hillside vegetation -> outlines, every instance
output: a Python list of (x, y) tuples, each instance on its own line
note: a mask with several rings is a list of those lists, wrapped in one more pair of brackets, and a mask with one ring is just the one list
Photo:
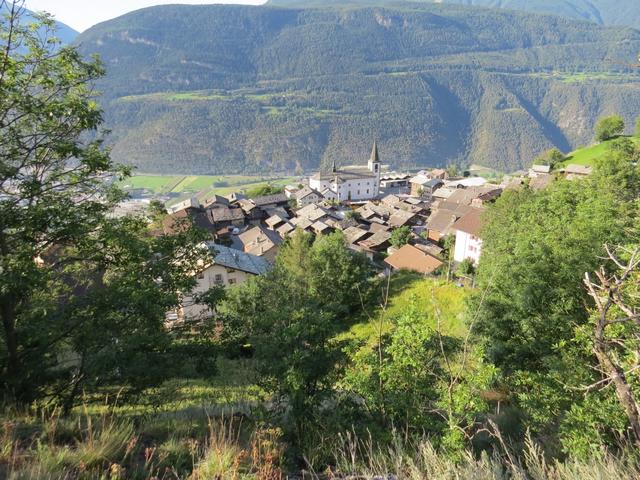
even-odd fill
[[(585, 20), (604, 25), (626, 25), (636, 28), (640, 27), (640, 4), (634, 0), (406, 0), (416, 3), (443, 3), (526, 11), (536, 13), (552, 14), (578, 20)], [(318, 6), (343, 4), (362, 5), (379, 5), (399, 2), (380, 0), (269, 0), (268, 4), (278, 6)]]
[[(377, 137), (384, 161), (399, 167), (472, 163), (510, 171), (528, 165), (537, 154), (554, 145), (567, 152), (590, 141), (596, 118), (617, 111), (629, 121), (640, 111), (639, 72), (616, 62), (634, 62), (640, 49), (640, 33), (630, 29), (598, 27), (557, 17), (448, 5), (395, 3), (385, 7), (341, 6), (314, 9), (234, 6), (164, 6), (140, 10), (94, 27), (77, 38), (83, 53), (98, 53), (104, 61), (109, 75), (97, 85), (103, 93), (114, 159), (138, 166), (141, 172), (195, 174), (259, 173), (310, 170), (335, 159), (339, 164), (364, 162), (372, 139)], [(509, 130), (508, 140), (501, 134)]]

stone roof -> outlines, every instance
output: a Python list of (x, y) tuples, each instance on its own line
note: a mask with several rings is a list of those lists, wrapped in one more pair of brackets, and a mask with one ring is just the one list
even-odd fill
[(570, 164), (560, 170), (563, 173), (570, 175), (590, 175), (592, 172), (592, 167), (583, 165), (574, 164)]
[(214, 255), (214, 264), (220, 265), (229, 268), (242, 271), (256, 275), (264, 274), (270, 270), (271, 266), (269, 262), (264, 258), (247, 253), (224, 246), (215, 244), (208, 241), (207, 246)]
[(315, 233), (325, 233), (329, 230), (331, 230), (331, 227), (324, 223), (320, 221), (315, 221), (311, 226)]
[(336, 172), (319, 172), (311, 177), (315, 180), (319, 180), (332, 181), (336, 179), (340, 182), (351, 180), (375, 178), (375, 174), (369, 170), (367, 166), (345, 166), (337, 169)]
[(445, 183), (445, 186), (451, 188), (465, 188), (481, 186), (489, 182), (485, 178), (481, 177), (469, 177), (461, 179), (449, 181)]
[(549, 186), (555, 179), (554, 175), (546, 174), (540, 174), (535, 177), (530, 179), (529, 186), (532, 189), (536, 190), (540, 190), (545, 188)]
[(478, 237), (483, 225), (483, 223), (481, 216), (483, 210), (479, 209), (474, 209), (466, 214), (453, 224), (453, 229), (467, 233)]
[(447, 198), (447, 202), (469, 205), (476, 199), (480, 198), (484, 201), (488, 201), (495, 200), (502, 192), (502, 188), (495, 186), (483, 186), (479, 187), (471, 187), (457, 190)]
[(446, 199), (450, 197), (457, 190), (454, 188), (442, 187), (438, 189), (433, 193), (433, 197)]
[(209, 210), (209, 215), (213, 222), (219, 222), (230, 221), (243, 220), (245, 217), (245, 212), (240, 208), (236, 208), (222, 207)]
[(297, 228), (291, 223), (287, 222), (276, 229), (276, 231), (283, 239)]
[(228, 206), (230, 202), (227, 198), (215, 194), (210, 197), (206, 199), (202, 202), (202, 208), (210, 208), (216, 206)]
[(320, 193), (313, 189), (308, 186), (306, 186), (301, 189), (297, 191), (294, 195), (297, 200), (300, 200), (310, 195), (314, 194), (320, 197), (323, 197)]
[(306, 218), (311, 221), (314, 222), (324, 217), (333, 214), (329, 209), (326, 209), (316, 204), (310, 204), (300, 209), (295, 212), (296, 217), (301, 218)]
[(361, 240), (365, 237), (372, 234), (371, 233), (363, 229), (353, 226), (348, 228), (343, 232), (348, 243), (354, 244)]
[(281, 243), (281, 239), (271, 231), (264, 230), (261, 226), (256, 226), (239, 235), (238, 238), (245, 252), (260, 256), (266, 253), (277, 246)]
[(392, 227), (399, 227), (403, 226), (411, 221), (415, 216), (415, 214), (411, 212), (403, 210), (397, 210), (388, 218), (388, 224)]
[(370, 249), (379, 248), (389, 241), (391, 237), (391, 233), (387, 231), (379, 231), (367, 239), (359, 242), (359, 246)]
[(387, 257), (384, 261), (395, 269), (404, 269), (413, 271), (424, 274), (430, 274), (443, 265), (443, 262), (433, 256), (426, 253), (411, 245), (405, 245)]
[(260, 207), (273, 204), (283, 203), (287, 203), (288, 199), (284, 193), (279, 193), (277, 194), (262, 196), (251, 199), (251, 202), (256, 206)]
[(272, 229), (277, 225), (281, 223), (284, 223), (288, 220), (285, 218), (283, 218), (279, 215), (274, 215), (270, 217), (265, 221), (265, 222), (268, 227)]

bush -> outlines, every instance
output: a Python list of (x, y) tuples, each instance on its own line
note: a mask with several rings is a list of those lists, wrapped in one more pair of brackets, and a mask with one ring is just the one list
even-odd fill
[(603, 118), (596, 124), (595, 135), (596, 140), (602, 142), (620, 135), (624, 132), (625, 125), (623, 118), (619, 114)]

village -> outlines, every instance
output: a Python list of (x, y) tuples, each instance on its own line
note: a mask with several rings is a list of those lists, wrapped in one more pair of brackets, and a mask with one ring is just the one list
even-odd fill
[(334, 162), (330, 171), (317, 173), (298, 185), (287, 185), (281, 193), (252, 198), (236, 193), (226, 196), (214, 195), (202, 202), (193, 197), (168, 208), (159, 233), (169, 234), (189, 221), (209, 234), (212, 239), (205, 244), (215, 260), (196, 274), (198, 283), (193, 296), (183, 299), (182, 307), (168, 316), (171, 321), (187, 318), (196, 318), (211, 314), (207, 307), (195, 301), (196, 296), (214, 287), (231, 287), (243, 283), (247, 278), (268, 272), (274, 262), (281, 245), (298, 230), (321, 236), (341, 230), (349, 248), (366, 255), (382, 275), (390, 275), (399, 270), (408, 270), (428, 277), (444, 273), (448, 276), (463, 264), (465, 273), (471, 273), (482, 259), (482, 212), (506, 190), (523, 188), (544, 189), (560, 175), (569, 179), (585, 177), (591, 173), (591, 167), (569, 165), (555, 171), (548, 165), (533, 165), (528, 172), (505, 176), (498, 185), (480, 176), (450, 176), (447, 170), (440, 168), (421, 171), (414, 175), (389, 171), (381, 162), (375, 142), (366, 165), (337, 167)]

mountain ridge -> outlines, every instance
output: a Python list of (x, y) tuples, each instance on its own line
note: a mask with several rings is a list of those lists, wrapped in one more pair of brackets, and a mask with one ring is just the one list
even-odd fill
[[(77, 38), (83, 53), (100, 53), (107, 67), (108, 77), (97, 86), (104, 92), (106, 123), (113, 130), (114, 158), (153, 173), (220, 173), (309, 170), (325, 164), (364, 161), (372, 138), (378, 137), (384, 161), (399, 167), (476, 163), (508, 171), (525, 166), (537, 153), (554, 145), (567, 150), (588, 142), (596, 117), (619, 110), (630, 121), (640, 110), (637, 71), (610, 63), (619, 59), (631, 62), (640, 50), (640, 32), (630, 29), (602, 28), (557, 17), (453, 5), (402, 3), (392, 7), (327, 7), (320, 9), (240, 6), (166, 6), (143, 9), (89, 29)], [(503, 139), (502, 131), (510, 131), (512, 139)]]

